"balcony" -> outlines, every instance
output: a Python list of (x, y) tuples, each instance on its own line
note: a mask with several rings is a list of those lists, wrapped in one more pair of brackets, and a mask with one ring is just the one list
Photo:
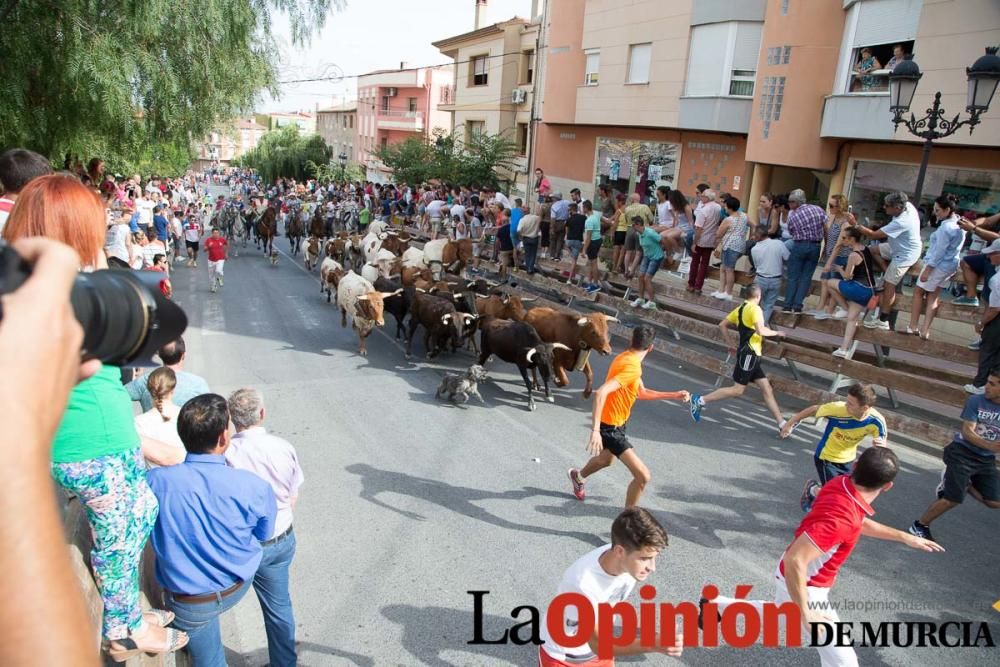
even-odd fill
[(423, 132), (425, 128), (424, 115), (423, 111), (412, 111), (384, 110), (380, 108), (377, 112), (377, 119), (376, 117), (377, 128), (381, 130), (395, 130), (417, 132)]
[(889, 95), (882, 93), (848, 93), (850, 94), (828, 96), (825, 100), (821, 128), (821, 136), (865, 140), (890, 140), (894, 138), (894, 130), (889, 109)]

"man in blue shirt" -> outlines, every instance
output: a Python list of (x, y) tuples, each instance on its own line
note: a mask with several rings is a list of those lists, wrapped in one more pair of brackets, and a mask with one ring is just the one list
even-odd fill
[(204, 394), (186, 403), (178, 417), (177, 430), (188, 453), (183, 463), (149, 470), (148, 482), (159, 503), (159, 513), (151, 538), (156, 558), (156, 577), (164, 589), (168, 607), (176, 615), (174, 626), (187, 632), (189, 637), (188, 650), (194, 664), (200, 667), (225, 667), (227, 663), (221, 638), (219, 616), (237, 604), (248, 591), (262, 558), (261, 542), (269, 539), (273, 531), (277, 512), (275, 495), (270, 485), (252, 472), (227, 467), (225, 454), (230, 444), (230, 414), (226, 400), (217, 394)]
[(160, 204), (154, 208), (153, 226), (156, 232), (157, 239), (165, 242), (165, 244), (168, 240), (169, 221), (163, 215), (163, 211), (166, 205)]
[[(167, 343), (156, 352), (164, 366), (172, 369), (176, 376), (176, 386), (172, 402), (180, 408), (188, 401), (196, 396), (211, 392), (207, 383), (201, 376), (182, 370), (186, 359), (186, 344), (180, 336), (177, 340)], [(132, 400), (140, 402), (143, 412), (151, 410), (153, 406), (153, 399), (147, 388), (148, 376), (142, 375), (126, 384), (125, 388)]]
[(974, 395), (967, 399), (961, 415), (961, 429), (943, 451), (945, 469), (937, 489), (937, 498), (919, 519), (913, 522), (909, 529), (910, 534), (927, 539), (932, 539), (929, 525), (938, 517), (962, 503), (967, 492), (991, 509), (1000, 509), (1000, 477), (996, 465), (996, 455), (1000, 450), (1000, 368), (995, 368), (990, 372), (982, 395)]

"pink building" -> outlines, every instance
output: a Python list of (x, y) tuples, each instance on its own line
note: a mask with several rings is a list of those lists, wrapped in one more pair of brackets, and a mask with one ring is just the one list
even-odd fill
[(451, 131), (451, 116), (449, 111), (438, 110), (440, 106), (453, 103), (453, 66), (447, 65), (431, 68), (408, 68), (404, 62), (398, 70), (381, 70), (358, 77), (357, 121), (354, 159), (366, 166), (368, 180), (386, 181), (390, 173), (375, 156), (380, 147), (404, 141), (409, 137), (421, 137), (429, 141), (435, 129)]

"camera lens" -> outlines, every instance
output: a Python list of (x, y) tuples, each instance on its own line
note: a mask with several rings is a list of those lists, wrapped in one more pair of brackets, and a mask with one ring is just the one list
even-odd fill
[(180, 307), (162, 295), (159, 284), (165, 277), (161, 273), (118, 270), (103, 270), (95, 272), (79, 274), (72, 289), (71, 300), (74, 311), (85, 332), (82, 353), (84, 359), (98, 359), (107, 364), (117, 366), (156, 366), (152, 357), (161, 346), (178, 338), (186, 329), (188, 317)]

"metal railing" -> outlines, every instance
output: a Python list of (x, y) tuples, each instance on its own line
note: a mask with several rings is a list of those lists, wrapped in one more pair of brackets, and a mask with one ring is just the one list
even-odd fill
[(379, 109), (377, 113), (378, 117), (397, 118), (405, 118), (422, 119), (425, 114), (421, 111), (413, 111), (391, 110)]

